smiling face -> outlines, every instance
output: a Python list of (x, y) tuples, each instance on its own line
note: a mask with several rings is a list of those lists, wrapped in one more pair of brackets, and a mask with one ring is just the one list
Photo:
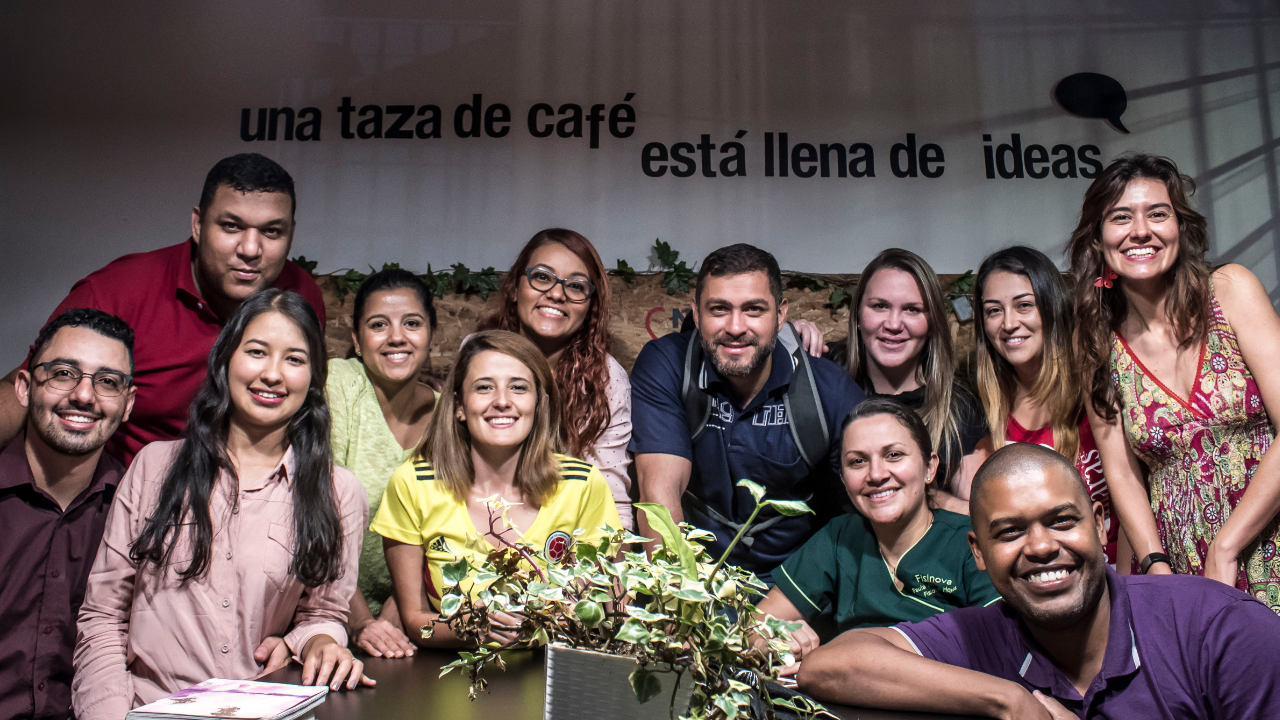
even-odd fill
[(936, 472), (939, 460), (936, 454), (925, 457), (908, 428), (890, 414), (880, 414), (861, 418), (849, 423), (842, 437), (842, 478), (847, 492), (858, 512), (876, 525), (892, 525), (909, 524), (927, 512), (926, 487)]
[(219, 186), (208, 208), (203, 213), (195, 207), (192, 217), (192, 236), (198, 246), (195, 273), (199, 288), (207, 301), (216, 306), (234, 306), (256, 292), (273, 284), (284, 267), (294, 230), (291, 198), (285, 192), (238, 192), (229, 186)]
[(462, 386), (462, 397), (457, 400), (456, 419), (465, 424), (469, 432), (473, 448), (484, 450), (516, 447), (523, 443), (532, 429), (538, 402), (538, 393), (533, 372), (528, 366), (512, 356), (492, 350), (486, 350), (477, 354), (470, 362)]
[(303, 404), (311, 382), (311, 364), (305, 336), (301, 329), (282, 313), (273, 310), (262, 313), (249, 322), (238, 346), (231, 356), (228, 367), (228, 379), (233, 410), (232, 422), (247, 428), (270, 430), (284, 427)]
[(924, 302), (918, 284), (912, 275), (899, 269), (886, 267), (876, 271), (868, 281), (858, 309), (859, 334), (871, 361), (883, 368), (915, 367), (919, 364), (922, 352), (928, 339), (929, 324)]
[(423, 364), (428, 360), (432, 333), (428, 313), (418, 294), (410, 288), (401, 288), (371, 293), (365, 301), (363, 315), (353, 333), (355, 348), (370, 375), (397, 385), (415, 380)]
[(96, 392), (91, 375), (100, 371), (128, 374), (130, 370), (128, 350), (120, 341), (106, 337), (88, 328), (68, 326), (57, 330), (34, 363), (58, 362), (63, 368), (51, 368), (56, 372), (66, 372), (69, 367), (85, 374), (73, 390), (61, 390), (51, 386), (47, 372), (42, 368), (20, 371), (15, 386), (20, 404), (28, 409), (27, 427), (39, 440), (56, 451), (68, 455), (81, 456), (100, 449), (123, 421), (127, 420), (134, 401), (135, 389), (130, 385), (121, 395), (111, 396)]
[(1003, 476), (987, 480), (971, 502), (973, 530), (969, 538), (979, 569), (987, 571), (996, 589), (1021, 615), (1028, 624), (1048, 630), (1062, 630), (1076, 625), (1095, 610), (1105, 589), (1105, 536), (1102, 505), (1091, 502), (1079, 477), (1060, 465), (1026, 463)]
[(703, 348), (720, 374), (727, 377), (744, 377), (761, 368), (773, 352), (779, 327), (786, 320), (787, 304), (785, 299), (777, 305), (770, 289), (768, 275), (764, 272), (749, 272), (735, 275), (717, 276), (708, 275), (702, 282), (706, 287), (699, 287), (694, 315)]
[[(581, 329), (594, 299), (590, 297), (583, 301), (572, 301), (565, 295), (563, 285), (557, 284), (545, 292), (535, 289), (526, 277), (519, 281), (516, 292), (517, 314), (520, 320), (523, 334), (541, 347), (545, 341), (565, 342)], [(560, 243), (552, 242), (535, 249), (529, 259), (528, 267), (541, 268), (560, 279), (575, 278), (595, 283), (590, 276), (587, 265), (574, 253)]]
[(1165, 183), (1156, 179), (1137, 178), (1129, 182), (1121, 196), (1108, 210), (1103, 217), (1101, 234), (1104, 262), (1124, 280), (1139, 282), (1159, 278), (1175, 266), (1179, 251), (1180, 229)]
[(1031, 282), (1026, 276), (1005, 271), (995, 271), (990, 274), (984, 284), (981, 310), (983, 317), (984, 331), (992, 347), (1015, 368), (1027, 366), (1036, 367), (1041, 362), (1044, 344), (1043, 325)]

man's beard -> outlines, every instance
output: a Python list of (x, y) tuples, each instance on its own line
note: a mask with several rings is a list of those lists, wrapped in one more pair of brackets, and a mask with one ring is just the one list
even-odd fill
[(1079, 594), (1069, 606), (1052, 609), (1028, 602), (1026, 598), (1017, 593), (1013, 593), (1004, 599), (1014, 606), (1026, 623), (1050, 631), (1062, 631), (1073, 627), (1096, 611), (1106, 585), (1105, 561), (1099, 556), (1093, 568), (1087, 563), (1082, 563), (1077, 572), (1084, 574)]
[(733, 338), (733, 341), (756, 347), (749, 357), (735, 360), (723, 360), (716, 351), (717, 347), (730, 339), (728, 335), (722, 332), (711, 343), (699, 332), (699, 337), (704, 353), (711, 358), (712, 363), (719, 374), (725, 377), (743, 377), (749, 375), (765, 363), (775, 348), (777, 337), (776, 332), (771, 334), (766, 344), (761, 344), (759, 336), (751, 333), (742, 338)]
[[(35, 414), (35, 430), (44, 442), (59, 453), (72, 456), (84, 456), (102, 447), (119, 424), (110, 422), (101, 411), (83, 410), (72, 405), (61, 404)], [(90, 431), (80, 432), (67, 429), (59, 423), (58, 414), (68, 410), (98, 419), (98, 423)]]

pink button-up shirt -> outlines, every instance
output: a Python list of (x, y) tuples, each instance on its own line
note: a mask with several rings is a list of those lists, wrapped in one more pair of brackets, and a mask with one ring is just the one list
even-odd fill
[[(266, 476), (239, 480), (224, 471), (211, 495), (210, 510), (214, 531), (210, 565), (204, 577), (181, 584), (176, 575), (189, 565), (192, 555), (189, 533), (184, 531), (169, 564), (160, 569), (148, 564), (140, 574), (128, 551), (155, 508), (163, 478), (181, 442), (153, 442), (140, 452), (119, 485), (80, 611), (74, 660), (73, 709), (80, 720), (121, 720), (129, 710), (210, 678), (246, 679), (262, 672), (252, 653), (267, 636), (281, 636), (296, 656), (315, 635), (326, 634), (345, 646), (348, 604), (356, 589), (359, 553), (369, 511), (364, 491), (355, 475), (342, 467), (334, 467), (335, 490), (344, 534), (342, 578), (317, 588), (308, 588), (289, 572), (294, 547), (292, 487), (294, 455), (288, 450), (278, 467)], [(238, 487), (238, 499), (229, 490)]]

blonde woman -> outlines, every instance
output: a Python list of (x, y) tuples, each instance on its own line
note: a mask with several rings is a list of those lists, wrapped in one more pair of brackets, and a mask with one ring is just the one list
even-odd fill
[[(555, 560), (566, 551), (576, 529), (585, 531), (577, 540), (595, 544), (605, 535), (604, 527), (623, 527), (607, 483), (596, 466), (559, 453), (559, 397), (548, 361), (531, 341), (510, 331), (490, 330), (475, 334), (462, 346), (417, 457), (395, 472), (371, 528), (382, 536), (403, 626), (418, 645), (440, 647), (457, 646), (460, 640), (445, 628), (437, 627), (432, 639), (422, 639), (418, 628), (434, 624), (444, 591), (443, 566), (463, 558), (478, 566), (493, 549), (519, 546)], [(520, 619), (497, 612), (492, 618), (509, 630), (494, 630), (492, 638), (502, 644), (511, 641)], [(489, 505), (495, 497), (510, 506), (504, 520)]]
[(1108, 540), (1105, 548), (1108, 562), (1115, 565), (1118, 524), (1114, 518), (1111, 499), (1100, 458), (1084, 409), (1084, 400), (1072, 359), (1071, 340), (1073, 326), (1070, 297), (1060, 272), (1048, 257), (1033, 248), (1018, 246), (1002, 249), (984, 259), (975, 278), (974, 296), (979, 320), (974, 324), (976, 353), (975, 370), (978, 390), (982, 398), (994, 449), (1015, 441), (1048, 446), (1074, 462), (1094, 501), (1102, 503)]
[(954, 354), (941, 285), (931, 266), (913, 252), (895, 248), (882, 251), (866, 267), (852, 299), (847, 349), (842, 358), (837, 347), (834, 359), (843, 362), (854, 379), (871, 396), (891, 397), (916, 410), (924, 421), (941, 461), (933, 501), (943, 509), (967, 514), (968, 491), (974, 472), (992, 451), (985, 416), (975, 395), (955, 378)]

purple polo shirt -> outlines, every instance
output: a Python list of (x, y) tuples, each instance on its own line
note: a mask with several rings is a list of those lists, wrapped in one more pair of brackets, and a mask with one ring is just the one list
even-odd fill
[(993, 675), (1052, 696), (1081, 718), (1280, 718), (1280, 617), (1249, 595), (1215, 581), (1195, 576), (1121, 576), (1107, 569), (1111, 608), (1108, 642), (1101, 669), (1082, 698), (1068, 679), (1038, 648), (1013, 608), (1002, 600), (990, 606), (952, 610), (917, 623), (895, 625), (923, 657)]
[(89, 486), (63, 511), (54, 499), (37, 487), (25, 453), (25, 432), (20, 432), (0, 453), (0, 569), (0, 696), (0, 718), (44, 718), (66, 720), (71, 708), (72, 655), (76, 639), (77, 615), (84, 597), (87, 578), (103, 534), (106, 517), (125, 468), (105, 453), (101, 455)]

